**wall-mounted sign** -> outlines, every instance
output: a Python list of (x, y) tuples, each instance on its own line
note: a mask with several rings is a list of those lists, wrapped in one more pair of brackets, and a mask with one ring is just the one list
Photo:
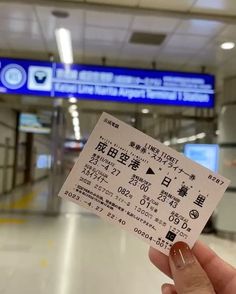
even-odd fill
[(0, 58), (0, 92), (5, 93), (67, 98), (72, 96), (79, 99), (102, 100), (118, 102), (171, 105), (180, 106), (205, 107), (210, 108), (214, 106), (214, 76), (206, 74), (175, 72), (124, 68), (100, 66), (84, 65), (76, 65), (66, 66), (65, 64), (28, 60), (20, 60)]

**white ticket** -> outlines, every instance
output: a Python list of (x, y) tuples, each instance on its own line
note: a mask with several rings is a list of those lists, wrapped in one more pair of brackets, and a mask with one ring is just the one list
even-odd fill
[(172, 244), (178, 241), (183, 241), (192, 247), (210, 216), (223, 195), (230, 181), (220, 175), (214, 173), (190, 160), (174, 150), (108, 114), (103, 113), (78, 159), (60, 191), (59, 196), (72, 201), (88, 209), (109, 222), (114, 223), (131, 232), (165, 254), (168, 254)]

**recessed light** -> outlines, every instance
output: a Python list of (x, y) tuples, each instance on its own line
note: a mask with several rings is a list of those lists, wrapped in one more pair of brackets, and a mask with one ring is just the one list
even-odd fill
[(145, 114), (149, 113), (150, 112), (149, 109), (144, 108), (143, 110), (142, 108), (142, 113)]
[(234, 48), (235, 47), (235, 43), (233, 42), (225, 42), (220, 45), (221, 49), (226, 50), (230, 50)]
[(70, 97), (69, 100), (70, 103), (76, 103), (77, 101), (78, 100), (74, 97)]

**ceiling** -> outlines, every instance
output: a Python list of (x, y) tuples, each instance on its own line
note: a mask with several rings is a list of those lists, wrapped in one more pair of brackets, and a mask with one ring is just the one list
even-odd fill
[[(48, 59), (51, 53), (57, 58), (57, 49), (54, 32), (56, 27), (66, 27), (72, 31), (73, 47), (76, 62), (87, 63), (101, 63), (102, 57), (106, 57), (106, 61), (108, 65), (143, 67), (150, 68), (155, 60), (157, 68), (166, 69), (200, 71), (202, 66), (206, 66), (209, 73), (219, 71), (224, 76), (234, 75), (236, 71), (236, 49), (229, 51), (223, 51), (218, 47), (221, 42), (227, 40), (236, 40), (236, 5), (235, 0), (169, 0), (95, 0), (91, 1), (57, 1), (57, 5), (52, 5), (53, 1), (39, 1), (46, 4), (38, 6), (37, 1), (28, 1), (24, 4), (0, 1), (0, 54), (6, 56), (28, 57), (42, 59)], [(129, 44), (130, 35), (135, 31), (158, 33), (163, 33), (167, 35), (163, 44), (159, 46)], [(55, 18), (51, 13), (54, 9), (68, 12), (70, 16), (64, 19)], [(123, 5), (121, 10), (118, 5)]]
[[(206, 71), (217, 75), (217, 93), (221, 92), (223, 78), (236, 74), (236, 49), (225, 51), (219, 48), (220, 43), (227, 40), (236, 41), (236, 0), (230, 0), (97, 0), (89, 1), (63, 0), (53, 1), (47, 0), (35, 1), (37, 0), (11, 1), (6, 2), (0, 0), (0, 56), (42, 59), (47, 60), (53, 55), (58, 60), (57, 47), (54, 32), (57, 27), (64, 27), (71, 30), (75, 63), (101, 64), (104, 56), (108, 65), (145, 68), (152, 68), (154, 61), (157, 69), (188, 71), (202, 71), (204, 66)], [(113, 103), (102, 103), (79, 101), (79, 108), (86, 113), (87, 110), (94, 109), (110, 111), (131, 112), (126, 116), (128, 120), (133, 117), (132, 113), (140, 113), (143, 106), (139, 106)], [(159, 46), (133, 44), (129, 42), (131, 36), (134, 31), (166, 34), (166, 40)], [(42, 107), (51, 107), (52, 103), (49, 99), (44, 99), (45, 102), (25, 98), (10, 97), (12, 99), (3, 99), (13, 105), (18, 103), (21, 108), (27, 104), (27, 108)], [(153, 106), (149, 108), (152, 113), (174, 114), (178, 113), (195, 115), (194, 109)], [(69, 13), (69, 17), (64, 19), (55, 18), (52, 14), (53, 10), (65, 11)], [(85, 115), (83, 120), (86, 127), (81, 127), (89, 133), (94, 124)], [(68, 107), (69, 102), (64, 102), (64, 106)], [(147, 120), (147, 126), (151, 124)]]

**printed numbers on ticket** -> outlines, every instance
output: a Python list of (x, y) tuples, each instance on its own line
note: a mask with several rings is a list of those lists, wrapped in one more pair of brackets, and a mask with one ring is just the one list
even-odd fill
[(172, 244), (178, 241), (184, 241), (192, 247), (229, 184), (229, 180), (193, 162), (174, 150), (108, 114), (103, 113), (94, 129), (79, 158), (65, 182), (59, 194), (60, 197), (70, 200), (88, 209), (110, 222), (114, 223), (131, 232), (165, 254), (168, 254)]

